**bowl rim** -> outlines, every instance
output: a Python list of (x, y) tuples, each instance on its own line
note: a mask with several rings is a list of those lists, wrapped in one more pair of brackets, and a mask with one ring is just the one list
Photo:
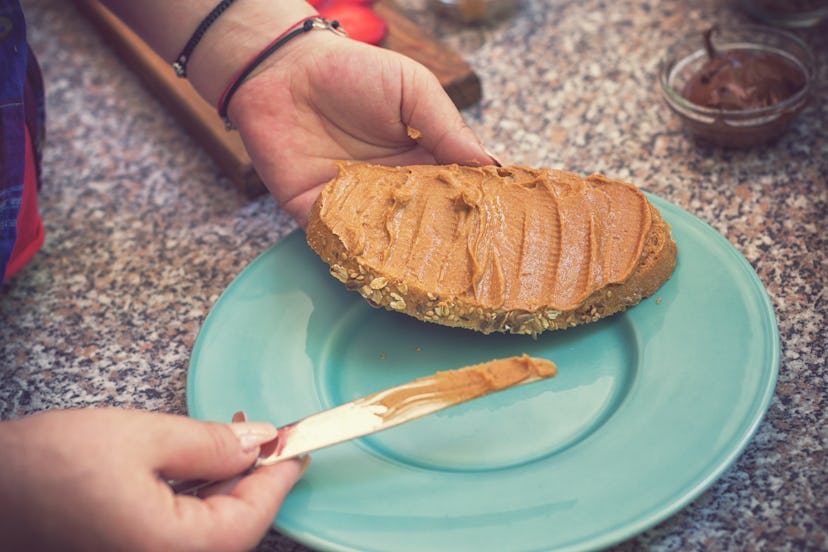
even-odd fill
[(813, 8), (786, 14), (776, 12), (756, 0), (740, 0), (739, 4), (748, 14), (760, 20), (769, 25), (780, 25), (789, 29), (797, 29), (814, 28), (816, 24), (806, 22), (815, 17), (819, 20), (828, 16), (828, 3), (822, 3)]
[[(699, 41), (704, 31), (689, 34), (672, 44), (660, 58), (658, 72), (662, 94), (670, 105), (685, 114), (712, 117), (716, 119), (738, 119), (744, 121), (753, 118), (767, 118), (787, 112), (791, 108), (796, 107), (806, 99), (814, 87), (817, 69), (815, 56), (812, 49), (807, 43), (790, 31), (764, 25), (749, 24), (718, 26), (719, 32), (744, 32), (770, 34), (793, 42), (804, 54), (804, 60), (797, 56), (790, 56), (800, 62), (805, 74), (805, 85), (798, 92), (778, 103), (769, 106), (749, 109), (724, 109), (707, 107), (690, 101), (669, 83), (673, 67), (690, 56), (685, 56), (674, 61), (673, 51), (693, 40)], [(758, 47), (768, 46), (760, 42), (753, 42)], [(748, 39), (745, 43), (752, 43)]]

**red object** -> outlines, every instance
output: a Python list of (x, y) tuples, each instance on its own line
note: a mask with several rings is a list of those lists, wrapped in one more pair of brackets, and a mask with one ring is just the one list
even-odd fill
[(381, 43), (387, 32), (387, 22), (381, 17), (365, 1), (354, 1), (334, 0), (318, 8), (320, 14), (327, 19), (338, 21), (350, 38), (363, 42), (376, 45)]
[(26, 264), (43, 245), (45, 233), (38, 207), (37, 184), (37, 175), (34, 154), (28, 128), (25, 128), (26, 144), (24, 178), (24, 185), (20, 208), (17, 220), (17, 237), (6, 270), (4, 278), (8, 279)]
[(337, 20), (350, 38), (370, 44), (379, 45), (387, 34), (387, 22), (371, 8), (375, 0), (310, 0), (310, 4), (317, 8), (319, 14), (329, 20)]
[(352, 4), (357, 5), (370, 6), (374, 4), (375, 0), (308, 0), (311, 5), (317, 8), (323, 7), (327, 5), (334, 4)]

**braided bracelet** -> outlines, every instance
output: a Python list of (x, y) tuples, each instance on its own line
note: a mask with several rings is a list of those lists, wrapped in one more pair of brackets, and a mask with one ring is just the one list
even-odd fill
[(193, 51), (200, 41), (208, 29), (218, 18), (235, 0), (222, 0), (200, 23), (187, 43), (184, 48), (172, 64), (173, 69), (178, 77), (182, 78), (186, 78), (186, 66)]
[(257, 54), (231, 79), (220, 97), (217, 107), (218, 113), (224, 122), (227, 129), (231, 131), (234, 127), (227, 115), (229, 103), (236, 91), (257, 67), (282, 46), (295, 37), (315, 29), (329, 30), (342, 36), (347, 36), (337, 20), (330, 21), (317, 15), (305, 18), (293, 25), (275, 39)]

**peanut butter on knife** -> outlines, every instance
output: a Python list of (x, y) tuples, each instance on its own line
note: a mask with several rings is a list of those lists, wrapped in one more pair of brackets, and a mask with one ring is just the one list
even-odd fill
[(517, 385), (552, 377), (557, 374), (557, 367), (551, 360), (523, 356), (498, 359), (458, 369), (443, 371), (414, 380), (407, 385), (380, 392), (365, 398), (367, 403), (384, 405), (388, 409), (383, 413), (384, 417), (400, 415), (407, 410), (434, 403), (457, 404)]

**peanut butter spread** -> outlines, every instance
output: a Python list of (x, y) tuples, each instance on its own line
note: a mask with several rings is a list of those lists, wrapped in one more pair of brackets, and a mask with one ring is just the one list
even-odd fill
[(434, 291), (441, 296), (472, 298), (484, 308), (532, 311), (542, 307), (565, 311), (577, 307), (597, 289), (626, 280), (638, 265), (652, 221), (648, 200), (635, 186), (596, 175), (584, 178), (570, 172), (520, 167), (461, 167), (456, 165), (416, 167), (416, 177), (407, 166), (397, 168), (343, 163), (339, 177), (324, 189), (326, 197), (320, 215), (351, 254), (390, 278)]
[(371, 404), (381, 404), (387, 408), (383, 416), (387, 417), (431, 403), (437, 402), (448, 405), (457, 404), (497, 391), (518, 385), (556, 376), (557, 366), (552, 361), (524, 356), (493, 360), (488, 362), (454, 370), (438, 372), (433, 375), (417, 379), (404, 386), (385, 391), (366, 398)]

